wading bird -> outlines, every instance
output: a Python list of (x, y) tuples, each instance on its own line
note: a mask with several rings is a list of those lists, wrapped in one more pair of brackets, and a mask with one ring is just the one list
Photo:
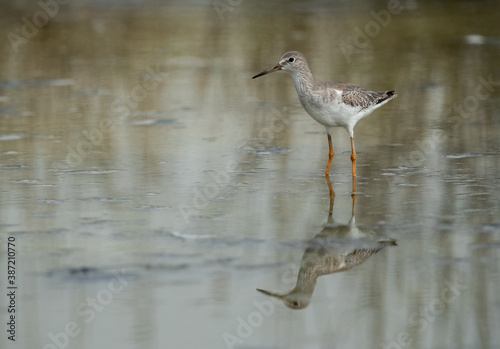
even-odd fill
[(253, 76), (253, 79), (279, 70), (288, 71), (292, 76), (299, 99), (303, 107), (311, 117), (326, 128), (329, 146), (329, 159), (325, 174), (328, 175), (334, 155), (331, 138), (331, 132), (334, 127), (342, 127), (346, 129), (350, 137), (351, 147), (352, 175), (356, 177), (356, 157), (353, 130), (357, 122), (397, 96), (393, 91), (377, 92), (365, 89), (351, 83), (331, 82), (319, 82), (315, 81), (305, 58), (300, 52), (291, 51), (284, 54), (277, 65)]

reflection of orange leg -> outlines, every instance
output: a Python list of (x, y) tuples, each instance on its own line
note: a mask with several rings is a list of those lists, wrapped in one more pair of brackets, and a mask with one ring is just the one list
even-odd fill
[(330, 198), (329, 216), (329, 220), (330, 220), (332, 216), (334, 203), (335, 197), (335, 193), (332, 186), (330, 179), (328, 175), (325, 175), (326, 180), (329, 188)]
[(354, 141), (353, 137), (350, 138), (351, 144), (351, 148), (352, 152), (351, 156), (352, 166), (352, 176), (355, 177), (356, 175), (356, 154), (354, 146)]
[(352, 196), (352, 217), (356, 216), (355, 215), (355, 208), (357, 196), (357, 190), (356, 177), (353, 177), (353, 184), (351, 198)]
[(334, 156), (334, 152), (331, 139), (331, 135), (329, 134), (328, 134), (329, 152), (329, 159), (325, 174), (327, 177), (329, 174), (329, 173), (332, 162)]

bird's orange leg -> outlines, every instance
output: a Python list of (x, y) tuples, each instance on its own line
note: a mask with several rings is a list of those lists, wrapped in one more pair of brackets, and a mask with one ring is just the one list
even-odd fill
[(351, 143), (352, 155), (351, 153), (352, 169), (352, 176), (355, 177), (356, 175), (356, 154), (354, 146), (354, 140), (352, 136), (350, 139)]
[(329, 148), (329, 159), (325, 174), (327, 177), (329, 174), (329, 173), (332, 162), (334, 155), (334, 150), (332, 144), (331, 135), (329, 134), (327, 134), (328, 138)]

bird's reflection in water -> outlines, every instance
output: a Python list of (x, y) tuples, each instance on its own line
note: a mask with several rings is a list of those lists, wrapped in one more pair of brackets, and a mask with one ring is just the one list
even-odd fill
[(267, 295), (281, 299), (287, 307), (294, 309), (303, 309), (309, 305), (318, 277), (333, 273), (346, 271), (363, 263), (372, 255), (378, 252), (385, 247), (398, 245), (396, 240), (376, 235), (374, 231), (364, 228), (357, 228), (355, 222), (355, 208), (357, 196), (355, 176), (353, 180), (352, 203), (352, 215), (348, 224), (335, 223), (332, 217), (335, 195), (329, 177), (326, 177), (330, 193), (330, 204), (328, 220), (323, 229), (310, 241), (303, 255), (299, 272), (297, 278), (296, 287), (286, 294), (279, 294), (260, 289), (256, 289)]

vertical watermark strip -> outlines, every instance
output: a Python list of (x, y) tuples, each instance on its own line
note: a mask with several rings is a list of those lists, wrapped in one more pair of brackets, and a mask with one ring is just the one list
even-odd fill
[(7, 338), (11, 341), (16, 341), (16, 317), (17, 299), (18, 289), (16, 275), (16, 240), (14, 236), (9, 236), (7, 239), (7, 285), (6, 289), (7, 293), (8, 304), (7, 309), (8, 318), (7, 325)]

